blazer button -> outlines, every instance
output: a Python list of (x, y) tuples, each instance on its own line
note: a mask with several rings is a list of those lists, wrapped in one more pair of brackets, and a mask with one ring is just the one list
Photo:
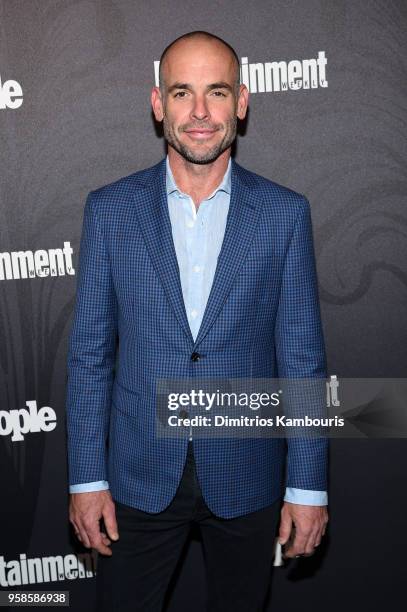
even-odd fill
[(201, 355), (199, 353), (195, 352), (193, 352), (191, 356), (191, 360), (195, 362), (199, 360), (201, 357)]
[(186, 410), (181, 410), (179, 413), (179, 417), (183, 419), (186, 418), (188, 418), (189, 414)]

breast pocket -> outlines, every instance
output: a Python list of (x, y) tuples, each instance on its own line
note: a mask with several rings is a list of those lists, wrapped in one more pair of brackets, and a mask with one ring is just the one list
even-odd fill
[(273, 296), (278, 292), (278, 279), (279, 273), (275, 258), (269, 253), (262, 253), (255, 255), (251, 255), (247, 258), (237, 274), (235, 288), (237, 293), (235, 297), (254, 302), (258, 302), (271, 304), (273, 300)]
[(249, 255), (245, 260), (242, 266), (239, 271), (239, 276), (267, 277), (272, 273), (273, 269), (273, 258), (272, 254), (268, 253), (263, 253), (255, 255)]

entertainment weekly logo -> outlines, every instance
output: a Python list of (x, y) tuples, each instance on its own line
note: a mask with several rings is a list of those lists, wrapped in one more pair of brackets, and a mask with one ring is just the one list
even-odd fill
[(53, 431), (57, 425), (57, 421), (56, 412), (50, 407), (46, 406), (38, 409), (36, 400), (26, 401), (28, 409), (24, 408), (20, 409), (15, 409), (8, 411), (4, 410), (0, 410), (0, 436), (11, 436), (11, 442), (23, 441), (25, 434), (29, 433), (48, 432)]
[(18, 108), (22, 105), (23, 101), (23, 93), (21, 85), (17, 81), (12, 79), (2, 82), (2, 78), (0, 74), (0, 110), (9, 109), (13, 110)]
[(6, 561), (4, 556), (0, 556), (0, 587), (7, 587), (70, 580), (92, 578), (96, 575), (97, 559), (97, 552), (93, 550), (89, 553), (74, 554), (29, 558), (27, 559), (26, 554), (21, 553), (19, 559)]
[(73, 250), (69, 241), (66, 241), (63, 248), (58, 248), (46, 250), (41, 249), (34, 251), (28, 250), (24, 251), (4, 252), (0, 252), (0, 281), (33, 278), (37, 277), (42, 278), (50, 276), (76, 275), (73, 267), (72, 258)]
[[(249, 63), (248, 57), (241, 57), (240, 78), (241, 83), (245, 84), (250, 93), (261, 93), (282, 92), (293, 90), (324, 88), (328, 87), (328, 82), (326, 76), (326, 71), (327, 59), (324, 51), (318, 51), (318, 58), (302, 59), (295, 59), (288, 61), (277, 61)], [(155, 86), (159, 86), (159, 61), (154, 61)]]

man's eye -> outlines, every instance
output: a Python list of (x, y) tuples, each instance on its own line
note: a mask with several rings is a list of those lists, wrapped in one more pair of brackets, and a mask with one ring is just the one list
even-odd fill
[[(187, 92), (183, 91), (179, 91), (174, 94), (174, 97), (183, 98), (187, 95)], [(226, 97), (224, 93), (220, 91), (217, 90), (212, 92), (215, 96), (216, 97)]]

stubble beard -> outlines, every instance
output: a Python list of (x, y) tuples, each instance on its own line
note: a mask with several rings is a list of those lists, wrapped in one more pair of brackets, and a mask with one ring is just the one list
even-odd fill
[[(192, 149), (179, 140), (173, 127), (164, 112), (163, 123), (163, 128), (165, 140), (187, 161), (196, 164), (208, 164), (214, 162), (224, 151), (230, 147), (236, 138), (237, 128), (237, 116), (233, 117), (225, 123), (225, 133), (223, 139), (212, 147), (201, 152)], [(207, 125), (200, 127), (208, 127)], [(197, 128), (200, 126), (193, 126)]]

